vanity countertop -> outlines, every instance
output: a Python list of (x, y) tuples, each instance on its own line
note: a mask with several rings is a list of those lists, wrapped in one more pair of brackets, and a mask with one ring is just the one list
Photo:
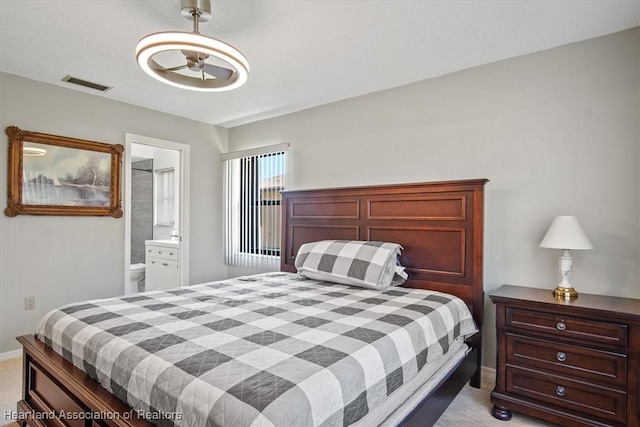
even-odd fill
[(145, 241), (145, 245), (153, 245), (169, 247), (175, 247), (175, 248), (179, 247), (179, 241), (170, 240), (168, 239), (165, 239), (161, 240), (147, 240)]

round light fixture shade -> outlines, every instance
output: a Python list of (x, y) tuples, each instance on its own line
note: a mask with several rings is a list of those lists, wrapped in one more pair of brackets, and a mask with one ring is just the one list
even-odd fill
[[(221, 41), (193, 32), (170, 31), (151, 34), (146, 36), (139, 41), (136, 48), (136, 58), (139, 65), (150, 76), (164, 83), (177, 87), (190, 90), (212, 92), (230, 90), (241, 86), (247, 81), (249, 72), (249, 63), (243, 54), (233, 47)], [(193, 73), (193, 76), (176, 72), (178, 68), (188, 68), (186, 67), (166, 67), (159, 64), (154, 58), (157, 54), (169, 51), (178, 51), (182, 53), (201, 54), (205, 56), (212, 56), (223, 61), (234, 70), (228, 78), (205, 78), (205, 70)]]
[(47, 151), (46, 149), (28, 146), (23, 146), (23, 156), (36, 157), (42, 156), (46, 155)]

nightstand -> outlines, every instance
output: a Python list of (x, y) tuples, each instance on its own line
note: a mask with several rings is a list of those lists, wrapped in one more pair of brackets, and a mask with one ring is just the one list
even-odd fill
[(505, 285), (489, 295), (496, 306), (497, 350), (496, 385), (491, 394), (493, 416), (501, 420), (510, 420), (512, 410), (566, 426), (640, 426), (640, 395), (638, 388), (640, 381), (640, 300), (584, 294), (570, 300), (556, 299), (550, 289), (538, 289)]

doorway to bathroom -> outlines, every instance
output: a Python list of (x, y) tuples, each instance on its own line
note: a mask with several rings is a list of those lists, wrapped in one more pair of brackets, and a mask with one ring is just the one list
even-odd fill
[[(139, 291), (184, 286), (189, 283), (189, 206), (189, 177), (190, 145), (127, 133), (125, 140), (125, 146), (123, 172), (124, 190), (125, 244), (124, 251), (125, 295)], [(172, 283), (166, 281), (173, 276)], [(166, 271), (160, 269), (171, 269)]]

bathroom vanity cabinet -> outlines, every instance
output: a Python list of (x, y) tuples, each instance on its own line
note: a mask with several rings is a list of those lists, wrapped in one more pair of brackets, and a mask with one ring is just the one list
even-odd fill
[(179, 251), (179, 242), (168, 240), (150, 240), (145, 242), (145, 291), (158, 290), (164, 290), (180, 286), (180, 269), (178, 253)]

